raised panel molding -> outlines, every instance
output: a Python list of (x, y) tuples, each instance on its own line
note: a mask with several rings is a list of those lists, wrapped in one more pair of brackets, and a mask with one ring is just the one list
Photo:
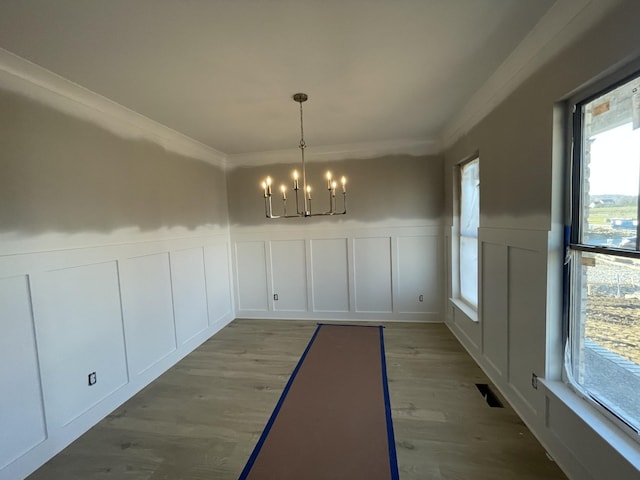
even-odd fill
[[(545, 371), (541, 361), (544, 357), (546, 292), (544, 288), (546, 275), (548, 231), (490, 228), (480, 228), (478, 234), (481, 247), (481, 301), (482, 315), (479, 324), (464, 318), (456, 318), (447, 325), (474, 359), (526, 423), (530, 426), (539, 422), (538, 415), (544, 409), (540, 404), (540, 394), (531, 387), (531, 374)], [(480, 342), (474, 342), (469, 334), (470, 329), (475, 326), (480, 330)]]
[(396, 241), (397, 270), (397, 301), (396, 308), (401, 313), (441, 313), (443, 298), (443, 274), (442, 270), (443, 260), (442, 238), (437, 236), (412, 236), (408, 237), (398, 237)]
[(129, 371), (131, 375), (137, 375), (176, 349), (176, 336), (173, 311), (173, 299), (171, 285), (171, 274), (168, 254), (164, 253), (126, 259), (119, 263), (120, 282), (122, 301), (122, 306)]
[(357, 312), (391, 313), (393, 309), (392, 299), (391, 256), (391, 239), (387, 237), (371, 237), (369, 238), (357, 238), (353, 239), (354, 273), (355, 281), (354, 285), (355, 301), (355, 308)]
[(240, 311), (257, 312), (266, 312), (268, 308), (267, 293), (268, 295), (266, 261), (265, 242), (261, 240), (259, 241), (247, 241), (237, 242), (235, 246), (235, 254), (236, 274), (238, 307)]
[[(540, 397), (531, 385), (531, 373), (544, 372), (544, 351), (546, 300), (546, 273), (548, 232), (540, 230), (501, 229), (497, 228), (480, 228), (478, 233), (482, 256), (480, 275), (482, 280), (481, 295), (483, 314), (479, 325), (462, 318), (448, 324), (452, 331), (526, 423), (537, 421), (536, 417), (541, 410)], [(473, 324), (481, 328), (481, 342), (474, 343), (468, 333)]]
[[(34, 316), (48, 428), (57, 428), (68, 424), (96, 404), (128, 382), (117, 268), (115, 261), (97, 264), (79, 266), (47, 272), (33, 277), (32, 288)], [(91, 387), (88, 383), (88, 374), (96, 372), (97, 382)]]
[[(205, 235), (141, 237), (136, 241), (78, 248), (52, 249), (18, 255), (0, 255), (0, 317), (4, 326), (0, 338), (0, 359), (4, 360), (0, 369), (0, 480), (24, 478), (215, 333), (234, 318), (229, 263), (229, 235), (217, 230)], [(202, 298), (197, 318), (204, 319), (204, 329), (176, 348), (169, 267), (169, 254), (194, 250), (193, 257), (199, 257), (198, 268), (185, 270), (194, 272)], [(132, 333), (131, 315), (135, 311), (138, 316), (139, 338)], [(214, 321), (208, 323), (207, 304), (218, 314)], [(96, 385), (88, 386), (88, 374), (96, 371)], [(203, 256), (207, 264), (206, 294)], [(162, 345), (168, 337), (172, 346)]]
[(2, 390), (0, 397), (0, 469), (15, 459), (42, 442), (47, 438), (37, 354), (28, 281), (27, 275), (0, 279), (0, 319), (2, 319), (2, 333), (0, 337), (0, 383)]
[(205, 270), (208, 299), (209, 315), (209, 322), (213, 325), (232, 313), (231, 290), (228, 243), (226, 242), (218, 242), (213, 245), (209, 245), (204, 248)]
[(508, 295), (508, 247), (481, 241), (481, 258), (482, 266), (481, 270), (482, 348), (483, 355), (494, 369), (498, 375), (503, 376), (507, 372), (508, 358), (508, 306), (509, 302)]
[(171, 275), (171, 281), (176, 334), (178, 344), (183, 344), (202, 331), (209, 325), (203, 248), (195, 248), (175, 251), (170, 253)]
[(544, 357), (545, 347), (544, 343), (545, 335), (546, 297), (545, 287), (546, 281), (546, 259), (543, 253), (510, 246), (508, 254), (508, 290), (509, 294), (508, 307), (508, 366), (507, 375), (510, 386), (521, 398), (525, 405), (529, 407), (535, 413), (537, 409), (533, 399), (534, 392), (531, 386), (531, 374), (543, 371), (543, 366), (538, 366), (539, 359)]
[[(443, 229), (439, 226), (360, 227), (352, 229), (336, 224), (322, 228), (268, 228), (257, 230), (240, 229), (231, 235), (234, 255), (236, 306), (237, 317), (299, 319), (340, 321), (357, 320), (390, 321), (443, 321)], [(283, 283), (283, 271), (289, 273), (285, 283), (297, 278), (298, 308), (283, 308), (279, 290)], [(279, 301), (272, 300), (273, 292), (279, 295)], [(412, 300), (402, 305), (403, 298)], [(423, 302), (419, 302), (419, 295), (423, 295)], [(285, 255), (286, 246), (291, 247)]]
[(274, 296), (273, 303), (273, 311), (307, 312), (308, 308), (307, 294), (306, 251), (304, 240), (276, 240), (270, 242), (271, 262), (272, 291)]
[(313, 312), (348, 312), (350, 308), (349, 297), (348, 248), (346, 238), (335, 238), (331, 239), (314, 239), (310, 240), (311, 250), (312, 303)]

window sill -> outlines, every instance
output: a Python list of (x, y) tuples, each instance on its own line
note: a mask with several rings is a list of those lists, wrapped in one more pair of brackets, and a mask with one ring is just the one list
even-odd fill
[(453, 305), (465, 315), (473, 322), (477, 323), (479, 322), (478, 311), (465, 302), (459, 298), (452, 298), (454, 297), (448, 299)]
[(599, 412), (587, 401), (574, 392), (573, 389), (562, 381), (553, 381), (540, 378), (539, 381), (550, 396), (554, 397), (575, 413), (583, 422), (632, 465), (636, 468), (640, 470), (640, 444), (623, 431)]

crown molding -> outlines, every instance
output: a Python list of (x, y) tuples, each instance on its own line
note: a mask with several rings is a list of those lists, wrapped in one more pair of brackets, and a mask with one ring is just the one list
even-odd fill
[[(439, 143), (432, 139), (398, 139), (391, 140), (322, 146), (308, 146), (305, 150), (305, 162), (325, 162), (330, 161), (370, 159), (388, 155), (401, 155), (422, 156), (439, 154), (441, 150)], [(236, 167), (264, 165), (282, 163), (295, 163), (300, 161), (300, 148), (230, 155), (227, 159), (227, 168), (231, 169)]]
[(144, 139), (159, 145), (169, 151), (225, 168), (227, 155), (129, 109), (48, 70), (8, 51), (0, 48), (0, 87), (27, 97), (68, 114), (97, 125), (123, 138)]
[(557, 0), (523, 40), (482, 86), (474, 94), (458, 114), (451, 119), (441, 131), (439, 138), (444, 149), (451, 147), (456, 141), (467, 133), (521, 85), (531, 75), (591, 27), (609, 11), (623, 2), (620, 0)]

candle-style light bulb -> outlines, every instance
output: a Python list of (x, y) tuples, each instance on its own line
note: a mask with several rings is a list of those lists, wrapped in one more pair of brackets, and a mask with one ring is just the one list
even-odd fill
[(264, 192), (264, 195), (266, 198), (267, 194), (267, 185), (265, 181), (262, 181), (261, 184), (261, 186)]
[(307, 196), (308, 200), (309, 200), (313, 199), (311, 197), (311, 186), (308, 185), (306, 188), (307, 192)]
[(271, 189), (272, 180), (270, 176), (269, 175), (266, 179), (266, 186), (267, 186), (266, 190), (267, 195), (271, 195), (272, 192)]
[(327, 181), (327, 187), (330, 191), (331, 188), (332, 180), (332, 175), (330, 171), (327, 171), (326, 175)]
[(298, 178), (299, 180), (299, 175), (297, 170), (294, 170), (293, 173), (293, 186), (294, 190), (298, 190), (299, 189), (299, 185)]
[(346, 191), (346, 186), (347, 180), (345, 176), (344, 175), (341, 179), (342, 190), (344, 194)]
[(337, 182), (336, 181), (332, 181), (331, 186), (331, 191), (333, 196), (335, 196), (335, 192), (337, 184)]
[(285, 185), (282, 184), (280, 187), (281, 193), (282, 191), (282, 196), (283, 200), (286, 200), (286, 189)]

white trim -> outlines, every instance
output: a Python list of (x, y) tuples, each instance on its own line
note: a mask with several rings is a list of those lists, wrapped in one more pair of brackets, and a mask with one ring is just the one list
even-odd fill
[(387, 322), (391, 323), (395, 322), (408, 323), (443, 323), (443, 315), (439, 312), (409, 313), (375, 312), (356, 311), (348, 312), (339, 312), (317, 311), (308, 312), (278, 311), (271, 310), (267, 311), (246, 309), (236, 311), (236, 318), (257, 320), (261, 319), (270, 320), (293, 320), (298, 321), (303, 320), (317, 322)]
[(460, 138), (467, 133), (523, 83), (528, 78), (545, 63), (565, 48), (575, 39), (589, 28), (607, 12), (620, 3), (622, 0), (557, 0), (523, 40), (491, 76), (475, 93), (460, 111), (444, 127), (439, 136), (443, 148), (449, 148)]
[(224, 168), (226, 164), (227, 155), (127, 108), (8, 51), (0, 48), (0, 87), (21, 94), (58, 110), (98, 125), (121, 137), (128, 138), (142, 138), (157, 144), (170, 151), (193, 158)]
[(611, 421), (607, 418), (586, 400), (582, 398), (568, 385), (561, 381), (555, 381), (539, 378), (538, 383), (543, 386), (546, 392), (561, 402), (574, 412), (578, 417), (614, 450), (628, 461), (635, 468), (640, 470), (640, 447), (637, 442)]
[(479, 322), (479, 317), (477, 308), (474, 308), (461, 298), (452, 297), (448, 299), (455, 308), (456, 308), (472, 321), (472, 322), (477, 323)]
[[(390, 140), (323, 146), (308, 146), (305, 150), (305, 162), (336, 161), (348, 159), (370, 159), (388, 155), (409, 155), (414, 156), (435, 155), (441, 152), (440, 144), (434, 139), (398, 139)], [(228, 169), (244, 166), (254, 166), (283, 163), (295, 163), (300, 161), (300, 151), (298, 147), (289, 149), (229, 155), (227, 161)]]

